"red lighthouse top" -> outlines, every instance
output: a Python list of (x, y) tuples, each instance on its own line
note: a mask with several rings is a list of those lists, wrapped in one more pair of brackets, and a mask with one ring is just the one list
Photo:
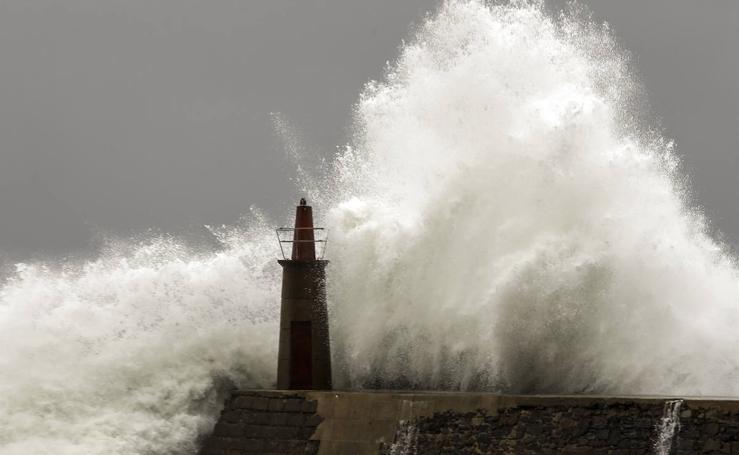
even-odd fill
[(299, 205), (296, 208), (295, 227), (293, 239), (292, 255), (290, 259), (300, 261), (313, 261), (316, 259), (314, 230), (312, 212), (312, 207), (308, 206), (305, 199), (301, 197)]
[[(326, 239), (315, 239), (315, 231), (323, 231), (323, 228), (315, 228), (313, 224), (312, 207), (307, 204), (305, 198), (301, 198), (299, 204), (296, 208), (295, 221), (294, 228), (281, 228), (277, 229), (277, 235), (282, 250), (282, 243), (292, 243), (291, 260), (296, 261), (317, 261), (316, 248), (316, 243), (324, 243), (322, 254), (325, 250)], [(284, 233), (289, 233), (291, 230), (293, 235), (291, 240), (285, 239), (279, 234)], [(283, 249), (283, 258), (285, 253)]]

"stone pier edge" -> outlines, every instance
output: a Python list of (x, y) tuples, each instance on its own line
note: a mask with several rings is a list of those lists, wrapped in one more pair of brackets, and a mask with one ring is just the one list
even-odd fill
[[(681, 399), (680, 422), (671, 453), (700, 453), (739, 454), (739, 400), (728, 397), (549, 395), (505, 395), (481, 392), (368, 391), (301, 391), (243, 390), (233, 392), (212, 435), (205, 442), (201, 455), (282, 454), (349, 454), (353, 455), (398, 453), (399, 444), (417, 445), (416, 453), (570, 453), (625, 454), (653, 453), (656, 436), (666, 401)], [(404, 426), (417, 424), (410, 433)]]

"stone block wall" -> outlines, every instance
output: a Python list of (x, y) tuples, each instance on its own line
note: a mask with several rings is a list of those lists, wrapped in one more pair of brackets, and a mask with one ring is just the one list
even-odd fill
[(440, 412), (405, 423), (397, 434), (392, 444), (384, 444), (380, 452), (384, 455), (389, 455), (399, 452), (423, 454), (596, 454), (642, 454), (653, 453), (658, 431), (657, 427), (662, 415), (662, 407), (658, 405), (622, 404), (607, 405), (596, 404), (582, 407), (560, 406), (522, 406), (503, 409), (499, 413), (491, 414), (484, 410), (462, 413), (451, 411)]
[(715, 402), (698, 405), (687, 400), (680, 411), (680, 426), (677, 432), (675, 444), (677, 454), (684, 455), (695, 453), (739, 454), (739, 410), (735, 407), (737, 402)]
[(224, 409), (219, 420), (215, 426), (212, 434), (205, 442), (199, 455), (235, 455), (250, 454), (269, 455), (298, 454), (317, 455), (320, 441), (309, 440), (322, 420), (316, 413), (317, 402), (300, 395), (264, 392), (235, 392), (224, 405)]
[(663, 398), (637, 398), (573, 396), (507, 396), (473, 393), (333, 392), (273, 392), (236, 392), (227, 402), (220, 419), (199, 455), (286, 454), (353, 455), (518, 454), (601, 454), (628, 455), (657, 453), (661, 455), (701, 453), (739, 455), (739, 401), (690, 399), (674, 401)]

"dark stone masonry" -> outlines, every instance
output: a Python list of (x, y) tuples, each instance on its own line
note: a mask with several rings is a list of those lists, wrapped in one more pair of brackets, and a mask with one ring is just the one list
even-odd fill
[[(556, 406), (524, 406), (502, 410), (499, 414), (491, 415), (484, 411), (461, 413), (447, 411), (402, 424), (392, 444), (384, 444), (380, 453), (389, 455), (409, 449), (408, 453), (427, 454), (648, 454), (656, 452), (655, 447), (660, 432), (659, 424), (663, 415), (663, 407), (658, 405), (621, 404), (609, 405), (596, 405), (579, 408)], [(670, 441), (670, 453), (681, 454), (706, 453), (739, 454), (739, 416), (734, 412), (721, 412), (701, 408), (683, 410), (680, 427), (675, 429), (676, 434)]]
[(227, 401), (218, 423), (200, 451), (200, 455), (275, 454), (317, 454), (320, 441), (310, 439), (322, 419), (316, 414), (317, 402), (308, 400), (302, 396), (289, 394), (264, 392), (236, 392)]
[(313, 392), (309, 391), (263, 392), (236, 392), (227, 402), (213, 433), (206, 441), (199, 455), (288, 454), (408, 455), (461, 454), (692, 454), (697, 453), (739, 455), (739, 402), (727, 400), (592, 397), (522, 396), (502, 396), (490, 394), (369, 392)]

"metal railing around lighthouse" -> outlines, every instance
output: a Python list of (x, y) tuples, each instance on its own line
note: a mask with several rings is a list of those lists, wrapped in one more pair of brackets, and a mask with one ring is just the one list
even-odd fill
[[(281, 228), (276, 228), (275, 230), (280, 248), (282, 258), (286, 260), (291, 258), (286, 257), (285, 254), (283, 244), (302, 244), (311, 243), (321, 245), (320, 254), (316, 253), (316, 260), (323, 260), (325, 256), (328, 239), (328, 232), (326, 228), (316, 227), (310, 227), (288, 228), (283, 227)], [(312, 231), (312, 237), (315, 237), (316, 232), (321, 232), (324, 238), (314, 239), (300, 239), (301, 235), (296, 235), (296, 231)], [(285, 238), (289, 234), (289, 239)]]

